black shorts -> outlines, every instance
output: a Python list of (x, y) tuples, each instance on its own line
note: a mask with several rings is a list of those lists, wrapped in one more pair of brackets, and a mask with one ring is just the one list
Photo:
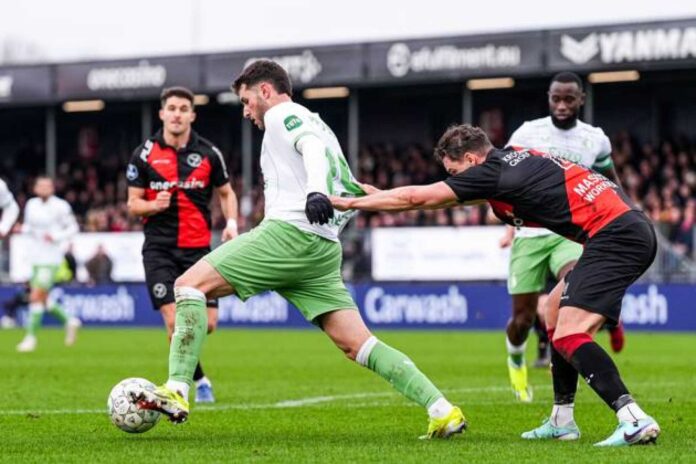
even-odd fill
[[(166, 304), (175, 302), (173, 287), (175, 280), (200, 259), (210, 252), (210, 248), (168, 248), (160, 246), (147, 245), (142, 251), (146, 282), (152, 303), (155, 310)], [(217, 307), (217, 299), (212, 299), (207, 302), (207, 307)]]
[(586, 242), (583, 253), (572, 271), (566, 276), (564, 289), (559, 306), (575, 306), (605, 316), (610, 324), (618, 323), (621, 311), (622, 301), (628, 287), (633, 283), (647, 270), (654, 260), (657, 249), (657, 240), (652, 224), (643, 213), (636, 211), (629, 211), (611, 222)]

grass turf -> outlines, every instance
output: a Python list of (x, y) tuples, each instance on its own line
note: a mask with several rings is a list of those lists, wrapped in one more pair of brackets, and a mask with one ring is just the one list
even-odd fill
[(530, 369), (530, 379), (536, 390), (533, 404), (516, 404), (508, 388), (503, 332), (427, 332), (385, 331), (378, 334), (382, 340), (407, 353), (454, 403), (460, 404), (471, 425), (465, 434), (446, 441), (422, 441), (417, 438), (427, 427), (425, 412), (399, 396), (381, 378), (345, 359), (319, 331), (248, 330), (220, 330), (205, 342), (203, 364), (214, 383), (217, 405), (194, 407), (188, 423), (175, 427), (164, 421), (143, 435), (129, 435), (112, 426), (105, 412), (106, 397), (112, 386), (125, 377), (141, 376), (160, 384), (166, 377), (167, 352), (162, 330), (83, 330), (75, 348), (63, 348), (61, 331), (46, 329), (39, 334), (39, 349), (33, 354), (16, 354), (13, 347), (21, 337), (20, 331), (0, 331), (0, 375), (3, 387), (0, 403), (0, 462), (395, 462), (633, 462), (694, 462), (696, 433), (696, 335), (628, 333), (626, 350), (615, 358), (628, 387), (645, 410), (658, 420), (664, 432), (657, 445), (616, 449), (593, 449), (592, 444), (610, 435), (616, 424), (614, 414), (584, 385), (580, 385), (575, 415), (583, 434), (577, 443), (521, 441), (519, 434), (538, 425), (549, 412), (552, 395), (548, 370)]

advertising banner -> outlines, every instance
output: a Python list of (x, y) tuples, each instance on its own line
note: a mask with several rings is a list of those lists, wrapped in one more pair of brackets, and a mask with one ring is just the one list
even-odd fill
[[(355, 285), (351, 290), (366, 323), (375, 330), (395, 328), (408, 329), (503, 330), (510, 315), (511, 301), (504, 284), (469, 284), (451, 282), (414, 284), (392, 283), (372, 283)], [(152, 309), (146, 286), (142, 284), (119, 284), (91, 287), (73, 286), (53, 288), (49, 297), (51, 301), (60, 302), (68, 312), (81, 318), (86, 326), (160, 327), (162, 323), (160, 315)], [(692, 304), (696, 295), (696, 289), (693, 285), (673, 284), (648, 284), (633, 286), (623, 300), (622, 319), (627, 330), (674, 331), (696, 331), (696, 313)], [(243, 303), (234, 296), (220, 299), (219, 322), (221, 327), (264, 327), (309, 328), (313, 326), (302, 317), (299, 311), (276, 293), (267, 293), (253, 297)], [(10, 300), (21, 287), (0, 287), (0, 305)], [(54, 323), (46, 316), (46, 323)]]
[(361, 45), (342, 45), (340, 46), (295, 48), (291, 49), (253, 51), (220, 55), (207, 55), (204, 60), (205, 80), (205, 89), (209, 91), (218, 91), (229, 90), (233, 81), (249, 63), (262, 58), (269, 59), (277, 62), (287, 70), (295, 88), (326, 85), (344, 85), (360, 81), (363, 77), (363, 50)]
[(672, 67), (696, 67), (696, 20), (677, 21), (626, 25), (602, 26), (549, 32), (548, 65), (549, 70), (587, 69), (592, 70), (612, 69), (629, 67), (646, 68), (667, 66)]
[(196, 56), (182, 57), (150, 58), (149, 59), (69, 64), (56, 66), (56, 86), (59, 99), (93, 98), (126, 98), (158, 96), (163, 87), (179, 85), (198, 91), (201, 87), (200, 57)]
[(375, 43), (367, 45), (367, 59), (368, 79), (376, 81), (416, 81), (442, 79), (458, 79), (477, 76), (507, 76), (530, 72), (537, 72), (542, 68), (543, 34), (540, 32), (520, 34), (501, 34), (482, 36), (471, 36)]
[(372, 278), (379, 281), (459, 281), (506, 280), (508, 274), (509, 248), (500, 248), (499, 241), (505, 232), (505, 226), (467, 226), (465, 227), (426, 227), (378, 228), (371, 231), (372, 243)]
[(31, 67), (5, 68), (0, 68), (0, 105), (4, 104), (27, 103), (43, 103), (49, 100), (53, 97), (52, 86), (52, 77), (50, 68), (47, 66), (33, 66)]
[[(64, 244), (65, 252), (69, 248), (75, 258), (77, 265), (77, 274), (76, 279), (80, 282), (87, 282), (89, 278), (85, 265), (95, 254), (100, 245), (113, 264), (111, 277), (114, 282), (139, 282), (145, 280), (141, 251), (144, 240), (143, 232), (121, 232), (119, 233), (80, 233)], [(32, 245), (35, 239), (27, 234), (13, 234), (10, 238), (10, 277), (13, 282), (25, 282), (30, 279), (32, 270)]]

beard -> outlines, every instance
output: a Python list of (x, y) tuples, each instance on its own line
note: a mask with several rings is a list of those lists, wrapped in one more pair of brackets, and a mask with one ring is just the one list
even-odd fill
[(578, 118), (578, 114), (576, 113), (564, 119), (557, 119), (552, 113), (551, 116), (552, 122), (554, 126), (562, 130), (567, 130), (573, 128), (576, 124)]

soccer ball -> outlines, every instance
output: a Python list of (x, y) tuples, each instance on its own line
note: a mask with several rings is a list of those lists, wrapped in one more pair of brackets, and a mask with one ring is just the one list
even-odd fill
[(152, 382), (142, 378), (127, 378), (118, 383), (110, 392), (107, 403), (108, 412), (110, 416), (112, 423), (122, 430), (129, 433), (142, 433), (148, 431), (156, 425), (160, 418), (160, 412), (156, 411), (141, 409), (132, 401), (132, 394), (145, 390), (153, 391), (156, 387)]

